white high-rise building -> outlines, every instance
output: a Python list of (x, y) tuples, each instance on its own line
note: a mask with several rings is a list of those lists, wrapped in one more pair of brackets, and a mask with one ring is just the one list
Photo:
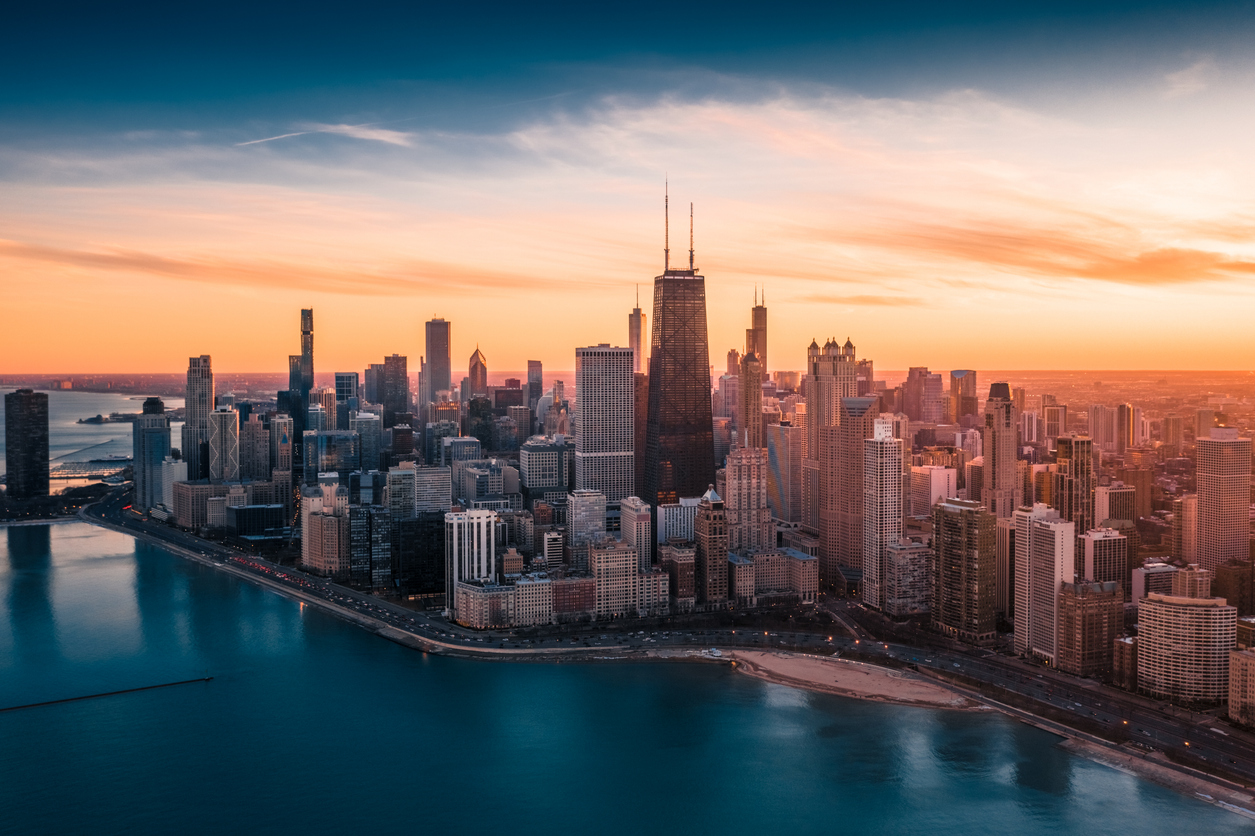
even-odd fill
[(497, 581), (495, 531), (498, 513), (490, 510), (471, 510), (445, 513), (446, 585), (446, 606), (451, 620), (457, 620), (455, 593), (458, 583), (470, 581), (493, 582)]
[(1196, 439), (1197, 463), (1196, 471), (1198, 532), (1197, 561), (1201, 568), (1213, 570), (1232, 559), (1248, 560), (1250, 556), (1249, 532), (1250, 483), (1252, 456), (1252, 440), (1238, 437), (1238, 429), (1229, 427), (1212, 427), (1209, 436)]
[(957, 469), (935, 465), (911, 466), (910, 477), (910, 515), (915, 516), (925, 516), (930, 514), (934, 505), (943, 500), (957, 497)]
[(997, 518), (1010, 518), (1023, 503), (1023, 482), (1017, 470), (1018, 434), (1018, 418), (1008, 384), (1003, 382), (991, 384), (989, 397), (986, 403), (983, 442), (984, 469), (982, 474), (981, 501)]
[(900, 542), (903, 532), (903, 460), (905, 453), (903, 441), (894, 437), (892, 420), (877, 418), (873, 425), (873, 437), (863, 441), (862, 495), (863, 505), (862, 543), (863, 574), (862, 594), (865, 603), (882, 610), (886, 608), (889, 547)]
[(576, 488), (602, 492), (608, 502), (615, 503), (635, 494), (634, 426), (635, 416), (634, 402), (635, 390), (633, 373), (635, 353), (632, 349), (602, 345), (576, 348), (576, 366), (578, 409), (578, 431), (575, 441)]
[(1062, 518), (1056, 510), (1040, 503), (1028, 508), (1020, 508), (1015, 513), (1015, 626), (1014, 645), (1016, 652), (1041, 658), (1056, 664), (1059, 597), (1062, 583), (1073, 580), (1076, 555), (1075, 524)]
[(210, 433), (209, 416), (215, 407), (214, 380), (210, 355), (189, 358), (185, 399), (185, 421), (182, 430), (182, 457), (188, 464), (188, 480), (196, 480), (207, 477), (209, 473), (208, 448)]
[(161, 504), (168, 510), (172, 511), (174, 507), (174, 483), (188, 481), (188, 464), (186, 460), (176, 460), (168, 455), (161, 464)]
[(652, 538), (651, 511), (649, 504), (636, 497), (629, 497), (620, 502), (620, 529), (622, 541), (636, 550), (638, 571), (647, 573), (652, 565), (653, 542)]
[(209, 414), (210, 431), (209, 442), (209, 480), (217, 482), (238, 482), (240, 477), (239, 450), (239, 415), (233, 407), (221, 407)]

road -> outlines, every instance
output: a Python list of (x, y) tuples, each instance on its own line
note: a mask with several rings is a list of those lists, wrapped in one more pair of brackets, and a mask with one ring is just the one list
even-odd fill
[(1206, 714), (1196, 714), (1088, 680), (1083, 680), (988, 650), (965, 646), (933, 634), (920, 634), (918, 644), (879, 640), (861, 604), (847, 599), (825, 598), (821, 605), (844, 629), (830, 634), (745, 628), (624, 630), (631, 622), (553, 628), (548, 635), (519, 636), (515, 631), (476, 632), (457, 626), (440, 615), (418, 612), (161, 524), (148, 522), (127, 510), (128, 494), (118, 491), (81, 511), (83, 519), (115, 525), (187, 550), (218, 565), (256, 576), (271, 584), (409, 634), (437, 652), (552, 654), (589, 651), (631, 652), (665, 648), (692, 649), (707, 647), (793, 650), (838, 655), (851, 653), (893, 665), (907, 665), (941, 674), (959, 675), (986, 685), (992, 685), (1074, 716), (1081, 731), (1090, 723), (1128, 735), (1128, 741), (1147, 750), (1186, 752), (1201, 760), (1200, 769), (1215, 764), (1255, 785), (1255, 736), (1240, 731)]

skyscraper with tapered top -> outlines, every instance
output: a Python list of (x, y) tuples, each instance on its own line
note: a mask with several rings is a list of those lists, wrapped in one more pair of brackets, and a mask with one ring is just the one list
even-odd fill
[(1009, 519), (1023, 503), (1023, 482), (1017, 470), (1017, 459), (1019, 422), (1008, 383), (992, 383), (986, 404), (983, 443), (984, 464), (981, 502), (999, 519)]
[(655, 278), (653, 301), (654, 308), (649, 365), (648, 420), (646, 438), (645, 484), (640, 497), (653, 506), (677, 503), (680, 497), (700, 497), (714, 481), (714, 457), (709, 355), (707, 338), (705, 278), (696, 271), (692, 241), (692, 216), (690, 212), (690, 261), (687, 269), (672, 269), (669, 262), (669, 229), (664, 250), (664, 272)]
[(210, 355), (189, 358), (185, 396), (185, 418), (181, 439), (183, 459), (188, 463), (188, 480), (195, 480), (208, 477), (210, 428), (209, 417), (215, 407), (214, 380)]
[(746, 330), (746, 353), (755, 355), (760, 363), (763, 376), (767, 377), (768, 373), (767, 356), (767, 310), (765, 306), (765, 291), (760, 305), (757, 289), (755, 289), (755, 305), (751, 310), (751, 327)]
[(468, 374), (471, 396), (486, 396), (488, 393), (486, 356), (477, 347), (468, 362)]
[(647, 317), (642, 312), (639, 306), (639, 286), (637, 292), (636, 305), (629, 315), (628, 325), (629, 331), (629, 347), (634, 353), (634, 360), (633, 373), (643, 373), (645, 369), (643, 334)]

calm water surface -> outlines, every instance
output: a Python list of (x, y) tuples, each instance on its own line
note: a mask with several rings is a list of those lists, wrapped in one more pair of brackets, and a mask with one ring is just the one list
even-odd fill
[(0, 833), (457, 833), (566, 834), (720, 833), (859, 834), (1237, 834), (1255, 830), (1245, 819), (1063, 752), (1052, 735), (993, 714), (958, 713), (876, 705), (764, 684), (720, 667), (682, 664), (579, 665), (499, 664), (435, 658), (399, 647), (336, 619), (120, 535), (78, 523), (0, 529), (0, 707), (212, 675), (212, 682), (0, 714)]

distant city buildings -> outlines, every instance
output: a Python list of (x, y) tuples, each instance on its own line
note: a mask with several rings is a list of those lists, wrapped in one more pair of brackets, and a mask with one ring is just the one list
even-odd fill
[(49, 419), (48, 394), (27, 389), (19, 389), (5, 395), (6, 493), (9, 499), (27, 499), (49, 495)]

